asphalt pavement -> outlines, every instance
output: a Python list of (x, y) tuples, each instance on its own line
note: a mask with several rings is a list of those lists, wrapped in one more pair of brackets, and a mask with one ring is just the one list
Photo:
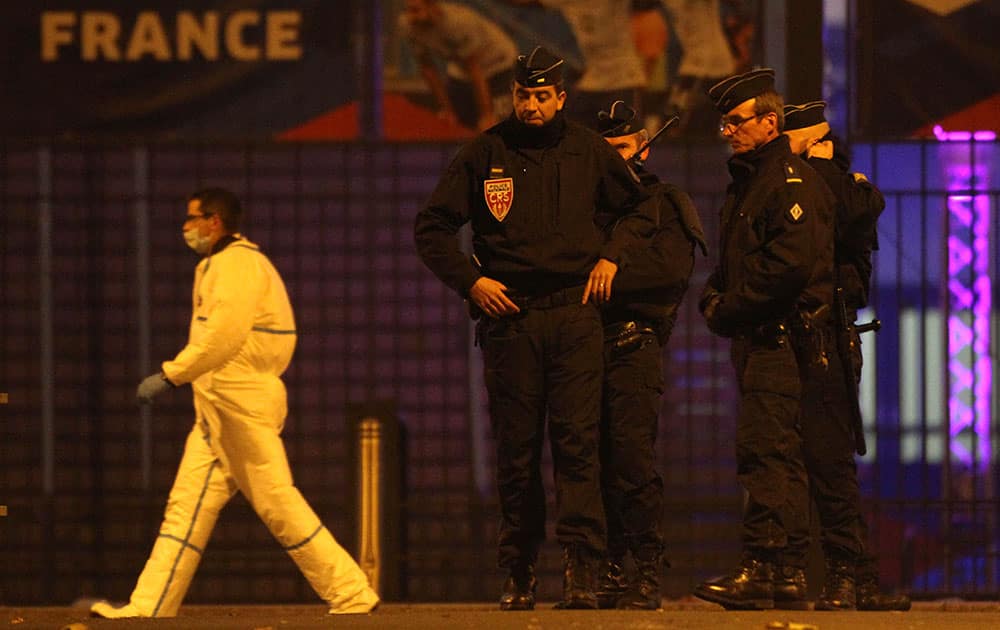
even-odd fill
[(554, 610), (551, 603), (541, 602), (533, 612), (500, 612), (495, 603), (384, 603), (372, 614), (329, 616), (322, 605), (215, 606), (185, 605), (177, 618), (108, 620), (89, 617), (86, 607), (0, 607), (0, 630), (92, 630), (118, 628), (125, 629), (141, 628), (199, 630), (205, 629), (280, 630), (331, 628), (367, 628), (383, 630), (429, 630), (433, 629), (514, 630), (574, 629), (583, 630), (646, 630), (666, 628), (692, 630), (724, 629), (783, 630), (913, 629), (918, 630), (986, 630), (1000, 627), (1000, 602), (967, 602), (956, 600), (916, 603), (909, 612), (832, 612), (802, 611), (734, 612), (695, 599), (665, 600), (659, 611), (572, 611)]

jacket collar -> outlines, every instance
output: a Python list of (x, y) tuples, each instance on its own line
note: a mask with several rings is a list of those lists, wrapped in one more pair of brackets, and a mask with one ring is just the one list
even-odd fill
[(728, 168), (733, 179), (747, 178), (757, 172), (764, 163), (791, 156), (790, 144), (787, 136), (781, 133), (775, 138), (750, 152), (734, 155), (728, 160)]
[(526, 149), (542, 149), (554, 146), (562, 139), (566, 132), (567, 123), (564, 112), (560, 110), (555, 115), (553, 120), (539, 128), (529, 126), (522, 123), (512, 114), (501, 126), (501, 132), (511, 148)]
[(238, 234), (228, 234), (221, 237), (212, 247), (209, 255), (213, 255), (221, 251), (231, 244), (243, 238)]

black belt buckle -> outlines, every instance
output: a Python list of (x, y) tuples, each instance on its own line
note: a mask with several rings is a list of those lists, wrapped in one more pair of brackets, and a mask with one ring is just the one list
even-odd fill
[(780, 321), (760, 325), (754, 329), (752, 336), (753, 340), (759, 343), (767, 345), (772, 345), (776, 347), (783, 347), (788, 343), (789, 330), (787, 325), (784, 322)]

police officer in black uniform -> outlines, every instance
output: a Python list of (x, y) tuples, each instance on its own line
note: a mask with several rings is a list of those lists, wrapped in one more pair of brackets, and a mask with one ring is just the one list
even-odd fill
[[(819, 610), (908, 610), (911, 602), (907, 596), (882, 594), (879, 588), (877, 561), (865, 546), (868, 528), (861, 511), (859, 487), (854, 453), (864, 454), (866, 449), (856, 391), (861, 373), (860, 337), (855, 326), (858, 310), (867, 306), (872, 270), (872, 251), (877, 249), (877, 221), (886, 203), (880, 192), (863, 174), (850, 172), (850, 158), (825, 119), (825, 101), (817, 101), (785, 107), (785, 133), (789, 138), (791, 150), (807, 161), (822, 177), (836, 197), (837, 231), (835, 242), (835, 316), (822, 333), (830, 348), (828, 369), (819, 373), (802, 394), (803, 447), (811, 495), (818, 508), (827, 579), (814, 607)], [(807, 543), (792, 544), (804, 554)]]
[(773, 569), (777, 565), (805, 574), (796, 557), (784, 559), (791, 539), (808, 533), (808, 495), (798, 422), (801, 391), (808, 364), (821, 363), (825, 355), (811, 334), (833, 301), (833, 196), (816, 172), (790, 151), (788, 139), (782, 135), (783, 113), (781, 97), (774, 91), (774, 70), (762, 69), (728, 78), (712, 87), (708, 93), (723, 116), (719, 128), (735, 153), (727, 163), (732, 177), (721, 213), (720, 263), (708, 280), (699, 305), (711, 331), (732, 339), (732, 358), (742, 396), (735, 435), (738, 478), (747, 494), (743, 520), (743, 555), (734, 573), (707, 581), (695, 588), (695, 596), (730, 608), (763, 609), (774, 607), (805, 607), (805, 590), (775, 592)]
[[(647, 196), (619, 155), (594, 131), (566, 120), (563, 114), (562, 60), (540, 47), (518, 58), (512, 90), (514, 113), (461, 149), (415, 221), (415, 239), (420, 258), (443, 282), (468, 300), (482, 316), (476, 332), (483, 351), (491, 418), (496, 447), (497, 480), (500, 498), (499, 565), (510, 571), (501, 596), (502, 610), (526, 610), (534, 607), (536, 583), (534, 568), (544, 535), (545, 513), (540, 463), (547, 420), (558, 490), (556, 536), (564, 551), (564, 595), (561, 608), (596, 608), (596, 564), (605, 551), (605, 521), (600, 491), (598, 452), (598, 422), (603, 371), (601, 319), (597, 304), (609, 299), (619, 264), (630, 248), (650, 237), (654, 228)], [(621, 219), (610, 241), (594, 222), (598, 208), (616, 213)], [(472, 222), (474, 260), (461, 252), (457, 232), (465, 222)]]
[[(648, 247), (632, 251), (616, 278), (611, 301), (603, 306), (605, 374), (601, 422), (601, 454), (602, 490), (608, 525), (608, 558), (599, 572), (598, 599), (601, 608), (657, 609), (661, 604), (660, 573), (663, 562), (663, 543), (660, 528), (663, 510), (663, 482), (655, 467), (655, 443), (663, 384), (662, 356), (693, 269), (695, 244), (706, 251), (700, 218), (689, 196), (644, 168), (649, 152), (648, 133), (637, 123), (635, 111), (619, 99), (597, 117), (597, 130), (626, 160), (655, 203), (657, 230)], [(617, 216), (611, 215), (598, 218), (611, 238), (617, 225)], [(630, 551), (635, 570), (630, 580), (625, 577), (624, 558)]]

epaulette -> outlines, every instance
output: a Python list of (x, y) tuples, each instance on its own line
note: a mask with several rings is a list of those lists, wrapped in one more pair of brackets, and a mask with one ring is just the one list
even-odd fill
[(792, 164), (788, 162), (784, 162), (785, 181), (790, 184), (792, 183), (799, 184), (803, 181), (797, 168)]

